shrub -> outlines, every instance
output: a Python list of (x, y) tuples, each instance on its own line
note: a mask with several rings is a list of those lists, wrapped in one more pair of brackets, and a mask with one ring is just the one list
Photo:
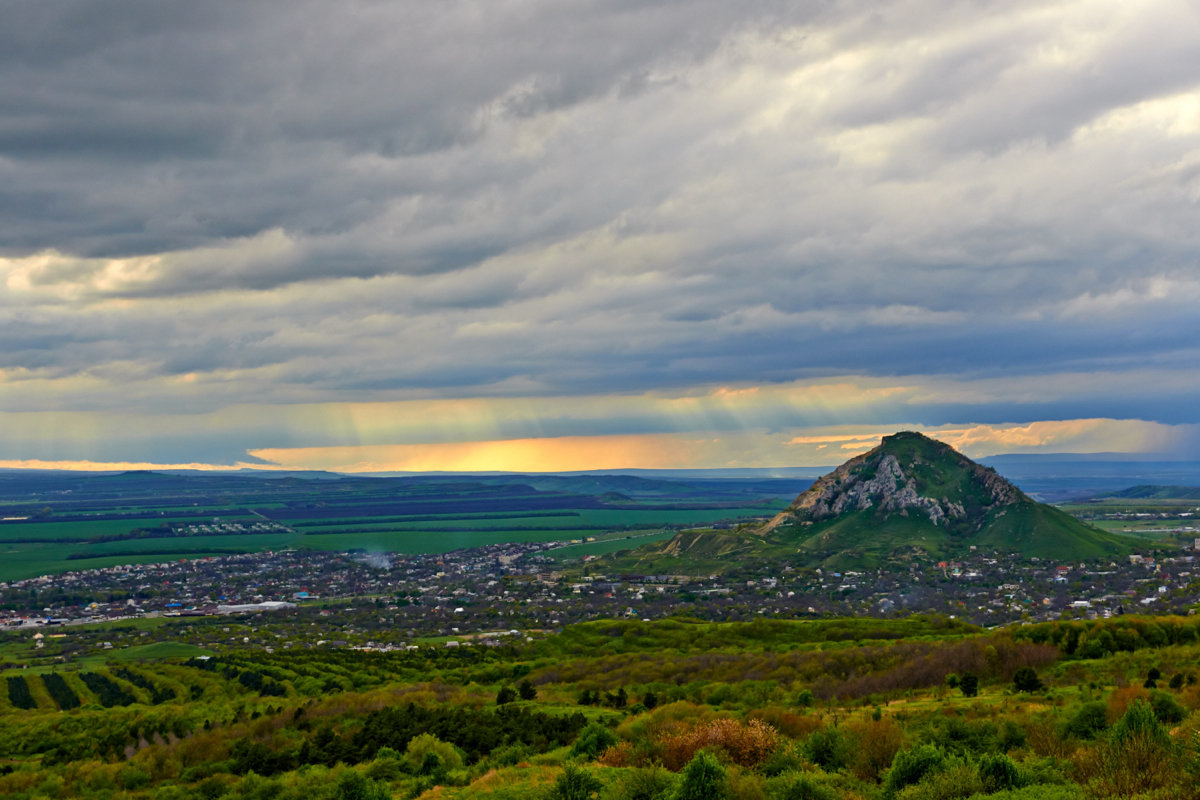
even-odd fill
[(464, 762), (462, 757), (452, 744), (446, 743), (430, 733), (423, 733), (412, 738), (408, 743), (404, 757), (405, 764), (409, 772), (414, 774), (441, 777), (449, 770), (462, 768)]
[(558, 777), (548, 796), (550, 800), (589, 800), (603, 788), (603, 784), (588, 771), (577, 767), (568, 763)]
[(683, 772), (682, 778), (672, 800), (724, 800), (729, 797), (728, 779), (725, 769), (713, 754), (701, 749), (688, 763)]
[(1098, 752), (1098, 779), (1104, 796), (1120, 796), (1131, 795), (1166, 786), (1174, 779), (1171, 764), (1173, 749), (1169, 734), (1156, 717), (1150, 705), (1144, 701), (1136, 700), (1113, 726), (1108, 741)]
[(1011, 758), (1004, 754), (985, 754), (980, 759), (978, 766), (979, 778), (985, 792), (992, 793), (1003, 790), (1016, 788), (1019, 782), (1018, 770)]
[(390, 800), (390, 794), (383, 785), (369, 779), (355, 770), (348, 769), (342, 772), (338, 780), (335, 796), (336, 800)]
[(753, 719), (760, 719), (771, 726), (784, 735), (796, 739), (802, 739), (821, 727), (822, 723), (816, 715), (800, 714), (773, 706), (769, 706), (751, 712), (749, 717)]
[(841, 732), (838, 728), (824, 728), (814, 732), (803, 742), (802, 749), (805, 758), (828, 772), (836, 771), (847, 765), (851, 754), (850, 746)]
[(778, 747), (779, 735), (772, 726), (753, 718), (747, 725), (732, 719), (718, 718), (678, 734), (668, 735), (664, 742), (663, 764), (669, 769), (676, 770), (693, 759), (697, 752), (704, 749), (720, 751), (732, 762), (745, 767), (753, 767), (763, 762)]
[(804, 774), (798, 774), (788, 776), (773, 782), (771, 795), (774, 800), (837, 800), (837, 795), (832, 789), (819, 783), (813, 776)]
[(976, 768), (964, 760), (958, 762), (926, 773), (919, 781), (900, 790), (896, 796), (898, 800), (963, 800), (983, 788)]
[(586, 726), (581, 732), (571, 749), (570, 754), (577, 757), (581, 756), (587, 759), (594, 759), (609, 748), (617, 744), (618, 740), (615, 734), (603, 725), (593, 722)]
[(904, 733), (901, 727), (889, 719), (849, 726), (856, 739), (856, 745), (851, 766), (856, 776), (863, 780), (878, 781), (880, 776), (889, 766), (904, 743)]
[(1110, 742), (1118, 746), (1141, 739), (1170, 747), (1170, 738), (1165, 729), (1154, 714), (1151, 706), (1144, 701), (1138, 700), (1133, 703), (1113, 727), (1110, 736)]
[(987, 795), (981, 794), (973, 795), (967, 800), (1083, 800), (1087, 796), (1082, 788), (1074, 785), (1057, 785), (1053, 786), (1039, 785), (1015, 789)]
[(884, 798), (893, 798), (900, 789), (918, 782), (927, 774), (941, 768), (945, 761), (945, 754), (934, 745), (924, 744), (914, 748), (898, 751), (884, 780)]
[(1107, 729), (1106, 706), (1103, 702), (1096, 701), (1083, 704), (1065, 725), (1065, 732), (1083, 740), (1093, 739)]
[(1164, 691), (1151, 691), (1150, 704), (1155, 717), (1163, 724), (1176, 724), (1182, 721), (1187, 715), (1187, 710), (1171, 695)]
[(978, 693), (979, 680), (978, 676), (970, 672), (965, 672), (959, 681), (959, 687), (962, 693), (966, 697), (975, 697)]
[(1014, 674), (1013, 680), (1015, 689), (1020, 692), (1035, 692), (1042, 689), (1043, 685), (1038, 677), (1036, 671), (1031, 667), (1025, 666), (1018, 669)]
[(597, 764), (610, 767), (618, 767), (639, 766), (644, 764), (646, 760), (641, 753), (635, 752), (632, 742), (620, 741), (615, 744), (603, 750), (596, 759)]
[(665, 800), (675, 787), (676, 777), (673, 773), (659, 766), (635, 769), (628, 771), (612, 784), (605, 796), (613, 800)]

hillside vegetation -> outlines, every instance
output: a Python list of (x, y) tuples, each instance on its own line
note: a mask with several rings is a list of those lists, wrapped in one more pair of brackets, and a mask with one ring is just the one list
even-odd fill
[(946, 559), (976, 548), (1031, 557), (1077, 560), (1120, 557), (1132, 551), (1131, 541), (1087, 524), (1054, 507), (1035, 502), (995, 472), (968, 459), (944, 444), (917, 433), (905, 432), (885, 437), (879, 446), (848, 461), (819, 480), (767, 524), (728, 532), (687, 531), (666, 542), (647, 545), (620, 561), (622, 567), (656, 573), (710, 568), (717, 573), (747, 559), (772, 559), (797, 566), (868, 567), (915, 555)]
[(172, 650), (114, 651), (110, 660), (24, 670), (10, 634), (0, 644), (11, 659), (0, 689), (0, 795), (9, 798), (204, 798), (300, 800), (531, 798), (790, 800), (797, 798), (881, 800), (1063, 798), (1192, 798), (1200, 796), (1200, 622), (1186, 617), (1130, 617), (985, 630), (943, 617), (918, 616), (894, 620), (846, 619), (712, 623), (685, 619), (591, 622), (520, 645), (441, 647), (386, 653), (320, 647), (268, 652), (253, 644), (232, 645), (208, 657), (156, 657)]

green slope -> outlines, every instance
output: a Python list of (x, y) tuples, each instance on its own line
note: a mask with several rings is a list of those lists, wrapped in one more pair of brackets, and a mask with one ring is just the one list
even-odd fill
[(919, 557), (947, 558), (976, 549), (1050, 559), (1079, 560), (1120, 557), (1132, 551), (1134, 541), (1095, 528), (1054, 507), (1035, 502), (992, 470), (974, 462), (944, 444), (917, 433), (903, 432), (884, 438), (880, 446), (843, 464), (796, 499), (786, 512), (761, 529), (726, 532), (691, 531), (629, 553), (620, 563), (650, 571), (725, 571), (749, 560), (776, 559), (841, 568), (876, 566), (890, 560)]

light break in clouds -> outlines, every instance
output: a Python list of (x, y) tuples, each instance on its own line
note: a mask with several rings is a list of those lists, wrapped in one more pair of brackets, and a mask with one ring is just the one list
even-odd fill
[(0, 456), (8, 463), (264, 464), (345, 468), (548, 468), (832, 464), (869, 437), (905, 426), (941, 432), (972, 452), (1072, 450), (1188, 453), (1200, 417), (1200, 225), (1200, 11), (1193, 2), (744, 2), (212, 2), (0, 2)]

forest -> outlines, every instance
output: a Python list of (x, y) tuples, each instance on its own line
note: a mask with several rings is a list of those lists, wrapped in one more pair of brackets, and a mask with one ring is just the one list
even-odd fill
[(191, 656), (162, 646), (68, 664), (33, 656), (11, 632), (1, 636), (8, 667), (0, 697), (0, 795), (10, 798), (190, 798), (344, 800), (362, 798), (727, 799), (734, 800), (981, 798), (1186, 798), (1200, 795), (1200, 620), (1190, 617), (1120, 617), (985, 629), (944, 617), (918, 615), (899, 619), (764, 620), (729, 624), (688, 619), (595, 621), (497, 646), (429, 644), (381, 653), (325, 645), (269, 650), (250, 641)]

